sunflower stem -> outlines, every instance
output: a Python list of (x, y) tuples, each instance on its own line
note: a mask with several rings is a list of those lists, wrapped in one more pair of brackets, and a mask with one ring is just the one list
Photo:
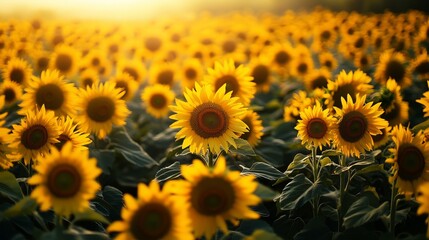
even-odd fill
[[(312, 146), (311, 149), (312, 168), (313, 174), (313, 181), (315, 184), (317, 180), (318, 182), (318, 173), (319, 163), (317, 160), (317, 148), (316, 146)], [(313, 216), (316, 217), (317, 217), (318, 213), (319, 197), (320, 196), (315, 196), (313, 200)]]
[(397, 200), (397, 196), (398, 190), (396, 187), (396, 179), (395, 179), (392, 184), (392, 188), (390, 206), (390, 231), (394, 236), (395, 232), (395, 220), (396, 214)]
[(55, 215), (55, 223), (57, 224), (54, 224), (58, 227), (62, 228), (63, 226), (63, 221), (61, 216), (59, 215)]
[[(344, 172), (341, 172), (339, 178), (340, 176), (340, 190), (339, 195), (338, 210), (337, 208), (338, 214), (338, 231), (340, 232), (342, 231), (343, 219), (343, 201), (345, 190), (346, 183), (345, 182), (345, 176)], [(346, 163), (345, 158), (343, 154), (340, 154), (339, 157), (339, 162), (341, 167), (345, 167), (346, 165)]]
[(208, 165), (210, 168), (214, 166), (214, 161), (213, 154), (209, 149), (208, 152)]

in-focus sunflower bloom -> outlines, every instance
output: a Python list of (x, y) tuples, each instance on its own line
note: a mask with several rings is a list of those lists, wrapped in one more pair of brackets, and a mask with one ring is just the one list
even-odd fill
[(42, 72), (40, 78), (33, 77), (27, 88), (25, 88), (25, 93), (22, 97), (22, 103), (19, 105), (22, 109), (18, 112), (23, 115), (26, 111), (40, 108), (43, 104), (47, 110), (54, 111), (57, 116), (65, 116), (74, 114), (74, 106), (76, 89), (72, 83), (66, 83), (63, 76), (56, 70), (47, 70)]
[(393, 127), (391, 134), (395, 146), (388, 150), (394, 155), (385, 161), (387, 163), (393, 164), (392, 168), (393, 172), (393, 176), (390, 178), (390, 182), (396, 180), (396, 184), (399, 193), (403, 193), (407, 197), (409, 197), (417, 192), (419, 185), (425, 182), (429, 181), (429, 144), (423, 144), (424, 136), (421, 132), (414, 136), (410, 130), (401, 125)]
[(101, 139), (107, 136), (112, 129), (113, 125), (121, 126), (125, 125), (126, 118), (131, 113), (127, 108), (125, 100), (120, 99), (124, 93), (121, 89), (115, 88), (115, 84), (110, 82), (105, 82), (105, 83), (88, 87), (79, 91), (76, 105), (77, 113), (75, 120), (79, 125), (81, 127), (82, 131), (95, 133)]
[(259, 144), (260, 140), (263, 135), (263, 130), (264, 128), (262, 124), (262, 120), (260, 120), (260, 116), (255, 112), (251, 110), (248, 110), (246, 114), (242, 120), (248, 127), (249, 131), (241, 135), (240, 138), (246, 140), (253, 147), (257, 146)]
[(32, 69), (28, 63), (24, 60), (19, 58), (11, 58), (3, 69), (2, 74), (4, 81), (12, 81), (17, 83), (21, 85), (21, 86), (25, 86), (29, 83), (30, 79), (32, 76)]
[(169, 107), (174, 101), (175, 95), (168, 85), (159, 84), (156, 84), (145, 87), (141, 94), (141, 98), (146, 108), (146, 111), (151, 115), (156, 118), (162, 118), (168, 115), (170, 110)]
[(9, 106), (21, 100), (22, 94), (23, 91), (22, 86), (15, 82), (11, 81), (4, 81), (0, 86), (0, 96), (4, 96), (5, 104), (5, 106)]
[(221, 148), (227, 152), (230, 145), (236, 147), (235, 139), (248, 130), (246, 124), (241, 120), (246, 113), (246, 108), (244, 108), (237, 97), (232, 97), (232, 91), (226, 93), (226, 84), (221, 87), (214, 93), (211, 87), (207, 85), (201, 86), (196, 82), (194, 90), (186, 89), (184, 93), (185, 101), (176, 99), (176, 105), (170, 107), (172, 111), (176, 113), (169, 117), (175, 121), (170, 127), (180, 129), (176, 136), (176, 140), (183, 138), (182, 148), (190, 147), (190, 152), (198, 154), (201, 153), (205, 154), (208, 149), (215, 154), (221, 153)]
[(121, 211), (122, 221), (114, 221), (108, 228), (108, 232), (120, 232), (115, 239), (120, 240), (147, 239), (193, 239), (190, 220), (187, 214), (186, 207), (188, 204), (184, 199), (171, 194), (171, 185), (168, 181), (161, 190), (157, 181), (152, 181), (147, 187), (145, 184), (139, 183), (137, 191), (137, 199), (127, 193), (124, 196), (125, 207)]
[(66, 116), (68, 117), (62, 117), (58, 118), (58, 125), (60, 130), (60, 134), (58, 138), (59, 142), (55, 144), (55, 147), (60, 151), (66, 142), (71, 142), (73, 147), (76, 151), (79, 151), (87, 149), (86, 145), (90, 144), (92, 141), (89, 137), (89, 133), (84, 133), (77, 129), (78, 124), (75, 124), (70, 116)]
[[(417, 201), (420, 205), (418, 209), (417, 208), (417, 213), (418, 215), (429, 214), (429, 182), (423, 182), (419, 187), (419, 193), (420, 193), (416, 198)], [(429, 238), (429, 226), (428, 226), (426, 234), (426, 237)], [(426, 222), (427, 225), (429, 222), (429, 217), (427, 217)]]
[(97, 160), (94, 158), (89, 158), (89, 151), (85, 150), (81, 151), (77, 151), (73, 148), (72, 143), (68, 142), (64, 146), (59, 152), (56, 148), (52, 148), (50, 154), (46, 154), (42, 159), (39, 159), (38, 164), (34, 167), (37, 173), (27, 180), (30, 185), (37, 185), (30, 196), (39, 204), (42, 211), (46, 211), (52, 208), (56, 214), (68, 217), (72, 214), (83, 211), (89, 207), (89, 200), (95, 197), (96, 192), (99, 190), (100, 186), (96, 180), (97, 176), (103, 172), (97, 166)]
[(248, 106), (253, 98), (256, 91), (256, 85), (254, 81), (253, 83), (253, 78), (250, 74), (250, 69), (241, 64), (237, 69), (232, 59), (228, 59), (222, 63), (216, 61), (213, 68), (208, 68), (207, 71), (208, 73), (205, 77), (203, 81), (203, 85), (212, 85), (215, 92), (224, 85), (226, 84), (226, 92), (232, 92), (232, 97), (238, 97), (240, 102), (247, 106)]
[(22, 154), (25, 164), (29, 164), (31, 160), (35, 160), (40, 155), (44, 155), (48, 154), (53, 144), (58, 143), (58, 138), (60, 133), (55, 114), (53, 111), (47, 111), (43, 104), (40, 109), (32, 110), (28, 111), (25, 117), (21, 120), (20, 124), (14, 124), (12, 132), (10, 136), (10, 143), (9, 147), (13, 149), (16, 152)]
[(382, 134), (381, 129), (388, 127), (388, 122), (380, 117), (383, 111), (380, 107), (381, 102), (373, 105), (373, 102), (365, 103), (367, 95), (359, 96), (359, 93), (356, 97), (356, 102), (354, 102), (351, 96), (347, 94), (347, 101), (343, 98), (341, 99), (342, 105), (342, 109), (334, 107), (337, 116), (339, 120), (333, 127), (333, 145), (347, 157), (352, 156), (359, 156), (359, 154), (372, 149), (374, 144), (371, 134), (372, 135)]
[(305, 108), (300, 114), (300, 120), (295, 128), (298, 132), (298, 137), (302, 140), (302, 144), (321, 148), (328, 145), (333, 138), (332, 133), (333, 124), (335, 121), (333, 117), (329, 113), (329, 109), (323, 110), (319, 103), (314, 106)]
[(255, 219), (259, 218), (259, 214), (251, 209), (250, 207), (258, 204), (262, 200), (254, 194), (258, 184), (253, 175), (241, 176), (239, 171), (229, 171), (226, 166), (225, 158), (221, 156), (217, 161), (214, 168), (208, 168), (200, 160), (194, 160), (192, 165), (182, 165), (181, 169), (181, 173), (185, 180), (176, 180), (171, 182), (174, 193), (185, 198), (186, 202), (190, 203), (189, 212), (189, 217), (191, 218), (195, 236), (199, 237), (204, 235), (209, 240), (220, 228), (225, 234), (228, 230), (226, 220), (237, 226), (240, 219)]

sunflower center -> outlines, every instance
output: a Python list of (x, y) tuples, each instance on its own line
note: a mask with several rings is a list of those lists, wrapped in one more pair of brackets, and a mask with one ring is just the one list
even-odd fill
[(22, 69), (13, 69), (10, 74), (10, 77), (11, 81), (15, 82), (19, 84), (22, 84), (24, 80), (24, 73)]
[(161, 109), (165, 108), (167, 101), (164, 95), (160, 93), (156, 93), (158, 94), (153, 94), (150, 99), (150, 105), (155, 108), (157, 109)]
[(94, 82), (92, 78), (85, 78), (82, 82), (83, 87), (86, 88), (86, 86), (91, 86), (93, 83)]
[(389, 77), (394, 79), (395, 80), (399, 83), (402, 81), (405, 75), (405, 69), (403, 65), (398, 61), (394, 60), (387, 62), (385, 73), (385, 78), (388, 79)]
[(60, 141), (57, 143), (55, 143), (55, 147), (59, 150), (61, 150), (65, 143), (69, 141), (71, 141), (71, 139), (68, 135), (64, 134), (60, 134), (58, 138), (56, 138)]
[(43, 70), (47, 69), (48, 68), (49, 60), (47, 57), (42, 57), (37, 60), (37, 65), (38, 69)]
[(113, 117), (115, 110), (115, 104), (112, 99), (109, 98), (104, 96), (100, 96), (93, 99), (88, 103), (87, 109), (87, 113), (90, 119), (97, 122), (103, 122), (107, 121)]
[(40, 125), (33, 125), (27, 129), (23, 132), (21, 138), (21, 142), (25, 147), (25, 148), (33, 150), (39, 149), (45, 145), (48, 141), (48, 132), (47, 130), (44, 126)]
[(427, 28), (426, 33), (426, 38), (429, 39), (429, 28)]
[(100, 65), (100, 59), (98, 58), (93, 58), (91, 64), (92, 62), (92, 65), (96, 67)]
[(203, 103), (195, 108), (191, 114), (190, 123), (192, 129), (200, 136), (204, 138), (217, 137), (221, 136), (228, 128), (228, 116), (225, 111), (220, 105), (213, 103)]
[(225, 53), (230, 53), (235, 51), (236, 47), (236, 43), (234, 41), (228, 40), (223, 43), (222, 48)]
[(65, 54), (59, 54), (56, 59), (55, 65), (57, 69), (61, 71), (61, 72), (65, 72), (69, 71), (72, 65), (72, 60), (70, 56)]
[(115, 87), (119, 89), (122, 89), (124, 91), (124, 95), (121, 98), (121, 99), (125, 99), (128, 94), (129, 88), (128, 90), (128, 85), (126, 81), (117, 81)]
[(324, 63), (324, 65), (330, 69), (330, 67), (331, 69), (333, 65), (332, 61), (328, 60), (327, 59)]
[(382, 43), (382, 39), (381, 38), (377, 38), (375, 41), (375, 44), (374, 44), (377, 49), (379, 49), (380, 48)]
[(234, 189), (229, 182), (224, 179), (220, 177), (212, 177), (214, 178), (205, 177), (198, 182), (196, 186), (192, 189), (191, 194), (191, 203), (194, 209), (199, 213), (205, 215), (212, 216), (224, 213), (231, 209), (235, 202), (236, 198)]
[(174, 75), (172, 71), (170, 70), (165, 70), (159, 73), (157, 78), (157, 82), (164, 85), (170, 85), (172, 84), (174, 79)]
[(415, 73), (420, 74), (425, 74), (429, 73), (429, 61), (424, 61), (417, 65), (414, 71)]
[(227, 93), (231, 91), (232, 91), (232, 96), (234, 96), (236, 95), (238, 90), (239, 90), (239, 85), (237, 80), (235, 76), (229, 75), (224, 75), (216, 80), (215, 83), (215, 88), (216, 90), (221, 88), (225, 83), (226, 85), (226, 91)]
[(42, 106), (44, 104), (46, 108), (47, 109), (52, 110), (56, 110), (60, 108), (63, 104), (64, 100), (64, 97), (63, 92), (59, 86), (51, 83), (40, 87), (39, 88), (36, 93), (36, 102), (38, 106)]
[(132, 77), (133, 77), (134, 80), (137, 81), (139, 80), (139, 76), (137, 72), (134, 68), (129, 67), (125, 67), (123, 70), (123, 72), (127, 73), (128, 74)]
[(360, 38), (358, 38), (356, 42), (355, 41), (354, 45), (356, 48), (361, 48), (364, 44), (364, 40), (361, 36)]
[(5, 88), (7, 89), (4, 89), (3, 93), (5, 97), (5, 101), (8, 103), (12, 102), (16, 100), (16, 93), (13, 89), (9, 88)]
[(347, 94), (350, 94), (354, 102), (355, 98), (355, 94), (356, 96), (355, 89), (355, 88), (352, 83), (351, 85), (349, 82), (349, 84), (345, 84), (340, 86), (339, 85), (337, 89), (333, 94), (334, 107), (341, 107), (341, 98), (347, 99)]
[(345, 141), (354, 143), (358, 141), (363, 137), (366, 132), (368, 127), (368, 123), (366, 118), (363, 114), (358, 111), (352, 111), (350, 112), (345, 114), (339, 125), (339, 132), (341, 136)]
[(367, 56), (363, 55), (365, 56), (363, 56), (359, 59), (361, 66), (365, 66), (368, 65), (369, 62)]
[(196, 73), (195, 69), (191, 68), (187, 68), (185, 71), (185, 75), (187, 79), (195, 79), (197, 75), (197, 71)]
[(133, 236), (137, 239), (146, 239), (150, 240), (155, 239), (161, 239), (170, 232), (173, 224), (172, 216), (169, 209), (165, 206), (159, 203), (152, 202), (142, 206), (135, 212), (130, 222), (130, 230)]
[(284, 51), (282, 51), (278, 52), (275, 56), (275, 59), (276, 63), (280, 65), (284, 65), (288, 63), (291, 59), (290, 53), (289, 55), (288, 53)]
[(328, 31), (326, 30), (322, 32), (321, 35), (321, 39), (324, 41), (326, 41), (330, 39), (331, 35), (332, 34)]
[(59, 198), (70, 198), (76, 195), (79, 191), (82, 185), (82, 178), (76, 167), (68, 164), (61, 164), (56, 166), (48, 173), (47, 180), (47, 187), (51, 193), (55, 196)]
[(254, 67), (251, 75), (254, 77), (253, 81), (258, 85), (262, 84), (267, 82), (269, 77), (269, 70), (267, 66), (263, 65), (258, 65)]
[(414, 144), (406, 143), (401, 145), (400, 145), (398, 150), (397, 157), (398, 169), (398, 174), (400, 178), (409, 181), (415, 180), (419, 178), (423, 172), (425, 167), (425, 159), (423, 154), (420, 149), (413, 145)]
[(145, 43), (145, 47), (152, 52), (154, 52), (160, 49), (162, 43), (160, 39), (155, 37), (150, 37), (146, 39)]
[(305, 63), (300, 63), (297, 68), (297, 69), (300, 74), (304, 74), (307, 73), (308, 67), (309, 66)]
[(327, 82), (328, 84), (327, 78), (323, 76), (319, 76), (315, 78), (312, 82), (312, 89), (320, 88), (324, 88), (327, 87)]
[(251, 117), (246, 117), (242, 120), (248, 127), (249, 131), (244, 133), (240, 136), (241, 139), (248, 140), (250, 138), (253, 126), (252, 122), (250, 118)]
[(319, 139), (323, 138), (327, 132), (327, 125), (325, 121), (319, 118), (313, 118), (308, 121), (306, 128), (307, 133), (310, 138)]

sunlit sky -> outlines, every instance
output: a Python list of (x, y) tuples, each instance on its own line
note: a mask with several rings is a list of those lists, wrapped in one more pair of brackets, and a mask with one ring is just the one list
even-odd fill
[(53, 14), (57, 17), (68, 17), (84, 19), (90, 18), (127, 19), (136, 19), (151, 18), (164, 15), (177, 14), (186, 14), (190, 11), (198, 9), (226, 7), (235, 8), (253, 9), (270, 8), (275, 0), (181, 0), (62, 0), (0, 0), (0, 13), (4, 16), (8, 16), (23, 17), (33, 15)]

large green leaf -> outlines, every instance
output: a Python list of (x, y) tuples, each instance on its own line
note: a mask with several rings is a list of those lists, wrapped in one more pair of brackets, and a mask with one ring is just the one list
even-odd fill
[(107, 224), (111, 223), (106, 219), (106, 218), (92, 209), (90, 208), (89, 208), (82, 212), (76, 213), (75, 212), (73, 222), (76, 222), (86, 220), (99, 222)]
[(113, 163), (115, 159), (115, 151), (110, 149), (91, 149), (90, 152), (90, 157), (93, 157), (97, 159), (97, 164), (102, 170), (104, 174), (110, 174)]
[(172, 164), (166, 167), (162, 168), (157, 172), (155, 178), (158, 180), (156, 181), (162, 182), (167, 181), (167, 180), (179, 177), (181, 174), (181, 166), (179, 161), (177, 161)]
[(231, 147), (230, 146), (229, 151), (233, 154), (242, 155), (248, 157), (256, 157), (257, 155), (252, 147), (246, 140), (239, 138), (237, 139), (235, 139), (235, 141), (237, 148)]
[(281, 177), (285, 176), (284, 174), (270, 164), (262, 162), (254, 162), (250, 168), (244, 168), (242, 172), (242, 174), (252, 174), (258, 177), (263, 178), (274, 181)]
[(378, 206), (373, 206), (374, 199), (369, 198), (374, 198), (373, 194), (362, 194), (359, 198), (352, 203), (348, 209), (344, 217), (344, 228), (351, 228), (356, 227), (361, 225), (378, 219), (384, 215), (388, 214), (389, 202), (385, 202)]
[(256, 195), (260, 198), (265, 201), (269, 201), (275, 199), (279, 194), (270, 188), (263, 185), (259, 183), (257, 188), (255, 191), (255, 195)]
[(18, 202), (17, 203), (0, 214), (0, 220), (4, 218), (10, 218), (18, 216), (27, 215), (31, 214), (37, 208), (37, 204), (35, 200), (27, 196), (23, 198)]
[(23, 194), (21, 189), (14, 175), (11, 173), (7, 171), (4, 171), (0, 172), (0, 193), (11, 199), (15, 201), (18, 201), (23, 198)]

